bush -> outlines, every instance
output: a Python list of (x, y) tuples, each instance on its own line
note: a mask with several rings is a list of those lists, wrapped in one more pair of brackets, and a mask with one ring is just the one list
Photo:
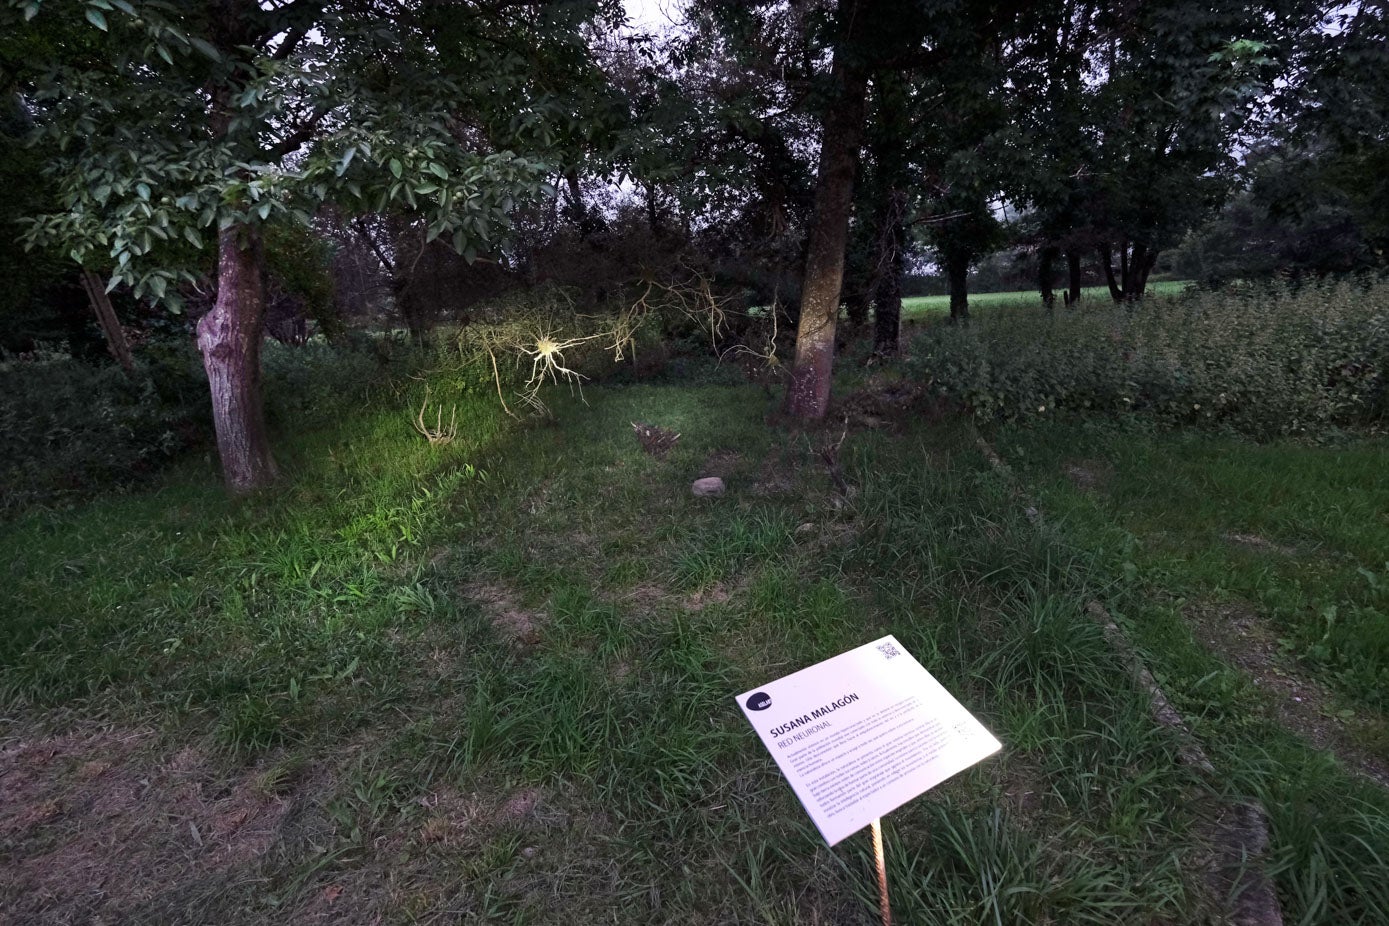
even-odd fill
[[(10, 516), (29, 505), (71, 498), (127, 483), (162, 466), (192, 447), (213, 446), (213, 436), (207, 380), (192, 340), (152, 341), (140, 348), (136, 376), (128, 377), (116, 365), (90, 365), (53, 350), (0, 363), (0, 517)], [(421, 351), (395, 339), (364, 337), (336, 348), (316, 338), (302, 347), (287, 347), (267, 339), (263, 347), (263, 379), (267, 418), (274, 442), (278, 434), (321, 426), (367, 403), (371, 390), (423, 366)]]
[(60, 354), (43, 354), (29, 360), (0, 362), (0, 515), (7, 515), (37, 501), (49, 501), (99, 486), (128, 481), (134, 475), (151, 470), (188, 447), (209, 439), (206, 386), (194, 351), (174, 351), (142, 364), (136, 377), (128, 377), (115, 365), (93, 366)]
[(1293, 290), (1275, 288), (1208, 291), (1128, 305), (1044, 314), (1015, 310), (982, 315), (966, 328), (942, 324), (928, 329), (911, 345), (909, 365), (941, 396), (962, 404), (981, 420), (1008, 420), (1073, 411), (1148, 415), (1167, 425), (1198, 423), (1222, 427), (1258, 438), (1280, 435), (1326, 436), (1338, 428), (1381, 424), (1389, 417), (1389, 285), (1359, 286), (1339, 284)]
[(403, 338), (386, 335), (361, 335), (355, 338), (345, 338), (340, 345), (332, 345), (319, 336), (300, 346), (287, 346), (267, 338), (262, 346), (262, 365), (267, 421), (272, 433), (279, 431), (296, 431), (329, 423), (337, 416), (357, 410), (366, 404), (373, 389), (422, 368), (428, 359), (424, 352)]

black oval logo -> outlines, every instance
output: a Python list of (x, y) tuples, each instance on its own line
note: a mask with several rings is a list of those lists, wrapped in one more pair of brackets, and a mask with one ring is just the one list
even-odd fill
[(745, 704), (750, 710), (759, 711), (764, 710), (771, 706), (773, 700), (764, 692), (757, 692), (750, 696)]

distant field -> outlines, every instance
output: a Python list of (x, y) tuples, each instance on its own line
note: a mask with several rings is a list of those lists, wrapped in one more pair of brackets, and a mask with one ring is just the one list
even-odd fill
[[(1021, 303), (1036, 304), (1041, 301), (1037, 290), (1016, 291), (971, 294), (969, 300), (971, 308), (986, 308), (1000, 305)], [(903, 313), (909, 316), (921, 316), (949, 313), (949, 295), (907, 298), (903, 300)], [(1191, 285), (1191, 281), (1160, 281), (1150, 283), (1148, 289), (1150, 293), (1162, 295), (1176, 295)], [(1083, 299), (1088, 300), (1111, 300), (1107, 287), (1088, 287), (1083, 290)], [(1061, 291), (1057, 289), (1058, 305), (1061, 300)]]

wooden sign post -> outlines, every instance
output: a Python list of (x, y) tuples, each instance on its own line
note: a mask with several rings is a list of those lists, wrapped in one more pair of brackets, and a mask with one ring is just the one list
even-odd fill
[(891, 916), (886, 873), (885, 857), (880, 819), (874, 819), (871, 824), (871, 828), (878, 882), (880, 910), (883, 926), (891, 926)]

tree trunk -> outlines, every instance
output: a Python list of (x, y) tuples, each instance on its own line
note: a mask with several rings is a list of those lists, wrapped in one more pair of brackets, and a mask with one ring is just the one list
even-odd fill
[(799, 420), (818, 420), (824, 416), (829, 400), (835, 345), (835, 329), (844, 267), (854, 181), (865, 117), (867, 81), (862, 70), (847, 65), (842, 50), (836, 51), (831, 82), (839, 90), (824, 121), (815, 203), (801, 296), (801, 311), (797, 331), (795, 365), (784, 406), (788, 415)]
[(568, 209), (572, 223), (582, 231), (586, 225), (587, 211), (582, 195), (579, 179), (576, 171), (570, 169), (565, 175), (570, 199)]
[(391, 283), (396, 306), (412, 343), (421, 346), (427, 343), (429, 331), (426, 309), (412, 278), (394, 278)]
[(1123, 287), (1125, 298), (1130, 301), (1141, 297), (1141, 288), (1139, 284), (1142, 268), (1146, 262), (1147, 249), (1143, 244), (1135, 242), (1125, 256), (1122, 266), (1123, 274)]
[(1038, 279), (1040, 295), (1046, 309), (1049, 313), (1054, 307), (1055, 294), (1053, 287), (1054, 266), (1055, 260), (1059, 252), (1055, 246), (1044, 246), (1039, 252)]
[(108, 350), (129, 376), (134, 374), (133, 357), (124, 331), (120, 325), (105, 289), (99, 277), (91, 271), (83, 270), (81, 274), (81, 282), (104, 335)]
[(949, 285), (950, 299), (950, 319), (952, 323), (964, 323), (969, 321), (968, 294), (968, 272), (970, 261), (968, 254), (952, 253), (946, 257), (946, 268)]
[(1112, 299), (1117, 303), (1123, 301), (1124, 293), (1117, 282), (1113, 265), (1112, 247), (1106, 242), (1099, 247), (1098, 254), (1100, 261)]
[(265, 314), (264, 257), (258, 231), (233, 226), (219, 233), (218, 293), (213, 309), (197, 323), (197, 341), (209, 380), (218, 449), (227, 486), (234, 493), (245, 494), (269, 485), (278, 475), (267, 437), (261, 388), (260, 351)]
[(1074, 306), (1078, 304), (1082, 298), (1080, 254), (1078, 250), (1071, 250), (1067, 252), (1068, 272), (1068, 305)]
[(1151, 271), (1154, 269), (1159, 253), (1156, 249), (1147, 252), (1146, 257), (1140, 270), (1137, 282), (1137, 296), (1141, 298), (1146, 294), (1146, 288)]
[(874, 353), (881, 356), (890, 356), (896, 354), (899, 348), (901, 320), (901, 283), (905, 262), (902, 244), (903, 230), (900, 222), (894, 224), (892, 250), (879, 283), (875, 301), (874, 314), (875, 330)]
[(646, 183), (644, 189), (646, 194), (645, 201), (647, 216), (648, 226), (654, 240), (659, 241), (663, 238), (663, 231), (660, 219), (655, 183)]
[(844, 300), (846, 319), (853, 330), (863, 329), (867, 322), (871, 298), (871, 294), (868, 288), (872, 281), (865, 281), (863, 288), (853, 288)]

